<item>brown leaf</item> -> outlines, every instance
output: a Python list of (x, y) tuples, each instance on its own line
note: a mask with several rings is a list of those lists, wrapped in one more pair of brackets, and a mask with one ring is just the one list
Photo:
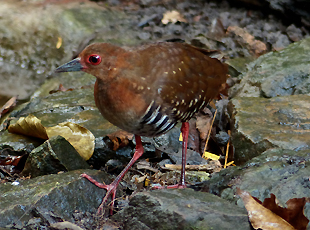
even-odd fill
[(146, 160), (140, 160), (140, 161), (136, 163), (136, 166), (138, 170), (143, 170), (141, 169), (148, 170), (155, 172), (155, 173), (159, 171), (159, 170), (152, 167), (150, 163), (151, 162), (149, 162)]
[(286, 202), (289, 215), (288, 222), (297, 229), (300, 230), (304, 230), (306, 229), (309, 222), (309, 220), (304, 216), (304, 212), (303, 212), (305, 204), (306, 204), (306, 198), (304, 197), (302, 198), (295, 198), (291, 199)]
[(292, 225), (295, 229), (300, 230), (305, 230), (307, 226), (309, 221), (304, 215), (303, 210), (306, 203), (306, 198), (295, 198), (291, 199), (286, 202), (287, 206), (287, 208), (280, 207), (276, 202), (276, 198), (274, 194), (270, 194), (271, 198), (266, 198), (262, 204), (262, 205), (270, 210), (274, 213), (282, 218)]
[(257, 56), (259, 56), (263, 54), (267, 51), (267, 47), (266, 44), (261, 41), (255, 39), (255, 37), (247, 32), (246, 29), (238, 27), (239, 26), (230, 26), (227, 28), (227, 32), (237, 37), (237, 40), (241, 46), (245, 46), (246, 47)]
[(273, 230), (294, 230), (295, 228), (286, 221), (274, 213), (270, 210), (266, 208), (261, 204), (254, 199), (249, 193), (238, 188), (237, 189), (237, 194), (241, 197), (248, 212), (248, 215), (251, 223), (254, 229)]
[(2, 115), (6, 114), (8, 111), (14, 107), (15, 107), (17, 99), (17, 96), (14, 96), (5, 103), (0, 110), (0, 117), (1, 119)]
[(211, 124), (212, 122), (213, 116), (212, 112), (208, 109), (205, 109), (206, 114), (204, 115), (199, 115), (197, 118), (196, 124), (196, 128), (197, 128), (200, 134), (200, 138), (203, 140), (206, 140), (208, 136), (209, 132), (211, 128)]
[(113, 150), (115, 151), (120, 148), (123, 147), (127, 146), (129, 144), (129, 140), (132, 140), (133, 136), (133, 134), (127, 132), (122, 130), (120, 130), (106, 136), (110, 137), (109, 138), (113, 143)]

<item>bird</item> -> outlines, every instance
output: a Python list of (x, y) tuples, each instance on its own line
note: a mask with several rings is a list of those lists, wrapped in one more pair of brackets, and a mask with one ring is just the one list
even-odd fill
[[(168, 42), (158, 42), (132, 47), (122, 47), (108, 43), (95, 43), (88, 46), (74, 59), (56, 69), (55, 73), (79, 71), (83, 71), (96, 77), (94, 88), (94, 97), (95, 103), (104, 118), (116, 126), (135, 135), (136, 147), (133, 157), (127, 165), (111, 184), (105, 184), (98, 182), (86, 174), (80, 175), (100, 188), (106, 189), (107, 191), (98, 209), (97, 214), (102, 213), (105, 204), (111, 195), (112, 199), (110, 213), (112, 215), (117, 186), (123, 177), (129, 169), (143, 154), (143, 148), (140, 136), (155, 137), (166, 133), (174, 127), (177, 123), (181, 123), (182, 143), (182, 166), (179, 184), (167, 186), (166, 188), (186, 188), (185, 177), (185, 172), (187, 145), (189, 130), (189, 121), (197, 112), (201, 110), (213, 99), (217, 97), (228, 76), (228, 65), (215, 58), (211, 58), (208, 51), (186, 43)], [(160, 185), (155, 188), (162, 188)]]

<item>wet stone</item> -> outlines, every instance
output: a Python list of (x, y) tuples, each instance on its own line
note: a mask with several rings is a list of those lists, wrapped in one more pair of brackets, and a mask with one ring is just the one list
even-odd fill
[(128, 206), (113, 216), (112, 219), (122, 223), (125, 230), (130, 229), (213, 229), (230, 229), (231, 226), (238, 226), (239, 230), (247, 229), (251, 229), (245, 209), (241, 209), (235, 205), (209, 193), (198, 192), (191, 189), (178, 189), (176, 190), (155, 190), (151, 192), (145, 192), (136, 194), (130, 201)]
[(86, 173), (96, 180), (101, 182), (110, 183), (111, 180), (108, 174), (95, 170), (76, 170), (71, 172), (41, 176), (29, 180), (21, 181), (17, 184), (7, 183), (1, 184), (0, 189), (0, 228), (2, 227), (25, 226), (23, 224), (37, 222), (36, 218), (40, 216), (42, 223), (51, 222), (61, 220), (74, 221), (72, 214), (76, 211), (80, 211), (84, 213), (88, 211), (94, 213), (100, 204), (105, 193), (105, 190), (103, 190), (90, 183), (87, 179), (80, 177), (81, 173)]
[(85, 169), (89, 168), (89, 166), (74, 148), (66, 139), (60, 136), (55, 136), (45, 142), (40, 146), (32, 151), (29, 155), (26, 162), (24, 169), (22, 173), (24, 176), (29, 174), (33, 177), (50, 174), (55, 174), (61, 171), (69, 171), (79, 169)]
[(267, 99), (259, 98), (235, 98), (230, 101), (229, 108), (232, 119), (231, 123), (232, 131), (232, 142), (235, 149), (235, 162), (239, 164), (243, 163), (262, 153), (269, 148), (278, 147), (297, 151), (300, 150), (310, 149), (310, 124), (309, 126), (310, 115), (309, 108), (310, 96), (306, 95), (295, 95), (293, 96), (286, 96)]
[[(272, 192), (275, 196), (280, 206), (285, 207), (285, 203), (290, 199), (295, 198), (309, 197), (309, 191), (310, 183), (309, 179), (310, 169), (310, 150), (303, 150), (299, 151), (277, 148), (273, 148), (264, 152), (259, 156), (254, 158), (241, 166), (224, 169), (220, 172), (216, 174), (209, 180), (204, 182), (204, 185), (202, 191), (207, 191), (213, 194), (216, 194), (222, 198), (238, 204), (238, 206), (243, 207), (242, 199), (238, 196), (236, 196), (236, 191), (237, 187), (249, 193), (262, 201), (266, 198), (269, 198)], [(310, 219), (310, 204), (306, 203), (304, 212), (307, 218)]]

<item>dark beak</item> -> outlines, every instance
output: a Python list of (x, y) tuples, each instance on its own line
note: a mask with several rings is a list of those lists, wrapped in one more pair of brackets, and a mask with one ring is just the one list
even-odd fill
[(69, 72), (80, 71), (84, 68), (83, 67), (80, 62), (80, 58), (77, 58), (59, 67), (55, 70), (56, 73), (65, 72)]

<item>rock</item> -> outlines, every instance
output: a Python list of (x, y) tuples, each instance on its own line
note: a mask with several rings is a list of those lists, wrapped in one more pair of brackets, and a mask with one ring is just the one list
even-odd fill
[(297, 95), (293, 96), (287, 96), (268, 99), (258, 98), (235, 98), (230, 101), (229, 108), (232, 119), (232, 135), (231, 139), (234, 147), (235, 147), (235, 154), (234, 159), (237, 164), (243, 163), (259, 155), (266, 150), (273, 147), (279, 147), (296, 151), (310, 148), (310, 143), (309, 122), (310, 118), (309, 107), (310, 96), (306, 95)]
[(24, 175), (28, 175), (30, 174), (32, 178), (38, 176), (51, 174), (55, 174), (61, 171), (70, 171), (80, 169), (88, 169), (89, 165), (85, 161), (68, 141), (64, 138), (60, 136), (55, 136), (45, 142), (37, 148), (32, 151), (28, 157), (22, 174)]
[(310, 72), (308, 65), (310, 60), (309, 56), (310, 48), (310, 37), (299, 42), (294, 43), (282, 50), (277, 52), (273, 52), (263, 55), (248, 65), (248, 70), (243, 74), (243, 78), (239, 86), (237, 85), (231, 89), (231, 93), (233, 96), (252, 97), (272, 97), (289, 95), (304, 94), (310, 93)]
[[(309, 13), (310, 7), (309, 1), (305, 0), (284, 0), (286, 1), (280, 0), (247, 0), (246, 3), (251, 5), (256, 9), (260, 9), (266, 11), (270, 11), (277, 12), (278, 16), (281, 15), (283, 19), (283, 20), (287, 20), (291, 21), (293, 20), (297, 23), (303, 23), (304, 25), (309, 27), (310, 21), (310, 17)], [(244, 6), (245, 2), (244, 0), (235, 0), (233, 1), (238, 2)]]
[(111, 182), (108, 175), (103, 172), (92, 170), (77, 170), (66, 173), (46, 175), (24, 181), (20, 181), (18, 185), (14, 185), (11, 183), (5, 183), (0, 185), (0, 192), (1, 196), (0, 203), (0, 227), (12, 227), (16, 225), (22, 226), (35, 217), (41, 218), (41, 225), (49, 215), (55, 218), (49, 217), (51, 222), (58, 222), (58, 220), (64, 220), (73, 221), (73, 217), (72, 215), (76, 210), (84, 212), (95, 212), (100, 204), (105, 193), (105, 190), (103, 190), (90, 183), (87, 179), (79, 177), (82, 173), (86, 173), (99, 181)]
[(159, 229), (167, 229), (171, 230), (176, 229), (231, 229), (232, 226), (238, 226), (238, 230), (247, 229), (251, 229), (248, 219), (246, 210), (237, 206), (209, 193), (197, 192), (191, 189), (180, 189), (176, 190), (158, 190), (150, 192), (137, 193), (130, 201), (128, 206), (113, 216), (112, 219), (121, 223), (123, 223), (123, 230), (132, 229), (142, 230), (150, 229), (154, 230)]
[[(270, 193), (275, 194), (276, 198), (280, 205), (284, 207), (286, 202), (290, 199), (295, 198), (309, 197), (309, 191), (310, 183), (309, 179), (310, 169), (310, 150), (295, 151), (286, 149), (274, 148), (266, 151), (259, 156), (254, 158), (243, 165), (238, 167), (232, 167), (222, 170), (219, 174), (214, 174), (212, 178), (204, 183), (205, 185), (203, 190), (208, 191), (232, 202), (237, 202), (238, 205), (244, 207), (241, 198), (235, 195), (237, 187), (250, 193), (261, 201), (270, 197)], [(304, 212), (307, 218), (310, 219), (310, 204), (307, 202)]]
[[(44, 97), (37, 97), (33, 98), (28, 102), (23, 104), (18, 107), (10, 114), (9, 119), (16, 119), (22, 116), (26, 116), (32, 114), (41, 120), (43, 126), (48, 127), (54, 126), (60, 123), (69, 121), (73, 123), (76, 123), (88, 129), (97, 137), (104, 136), (120, 129), (114, 126), (104, 119), (98, 110), (95, 106), (93, 96), (93, 87), (89, 88), (78, 89), (71, 91), (54, 93)], [(19, 135), (10, 133), (6, 130), (1, 132), (0, 139), (0, 149), (6, 148), (10, 148), (14, 151), (19, 152), (27, 148), (27, 152), (31, 152), (34, 148), (39, 146), (42, 142), (33, 138), (29, 138)], [(81, 81), (85, 83), (86, 79), (82, 77)]]
[[(0, 8), (0, 73), (2, 80), (6, 84), (0, 84), (0, 94), (14, 96), (19, 95), (19, 99), (23, 99), (28, 98), (45, 79), (46, 75), (50, 75), (55, 67), (71, 59), (74, 51), (79, 50), (79, 44), (87, 37), (91, 35), (99, 28), (107, 27), (108, 21), (117, 21), (124, 15), (119, 12), (117, 14), (107, 10), (97, 4), (92, 2), (88, 2), (84, 4), (74, 3), (68, 3), (66, 8), (61, 4), (49, 4), (46, 8), (44, 1), (14, 2), (16, 1), (2, 1)], [(97, 20), (90, 19), (90, 14)]]
[(22, 155), (24, 152), (29, 153), (34, 149), (44, 142), (38, 139), (20, 135), (8, 133), (6, 130), (6, 132), (2, 132), (0, 136), (0, 148), (2, 152), (3, 156), (6, 151), (7, 153), (11, 155)]

